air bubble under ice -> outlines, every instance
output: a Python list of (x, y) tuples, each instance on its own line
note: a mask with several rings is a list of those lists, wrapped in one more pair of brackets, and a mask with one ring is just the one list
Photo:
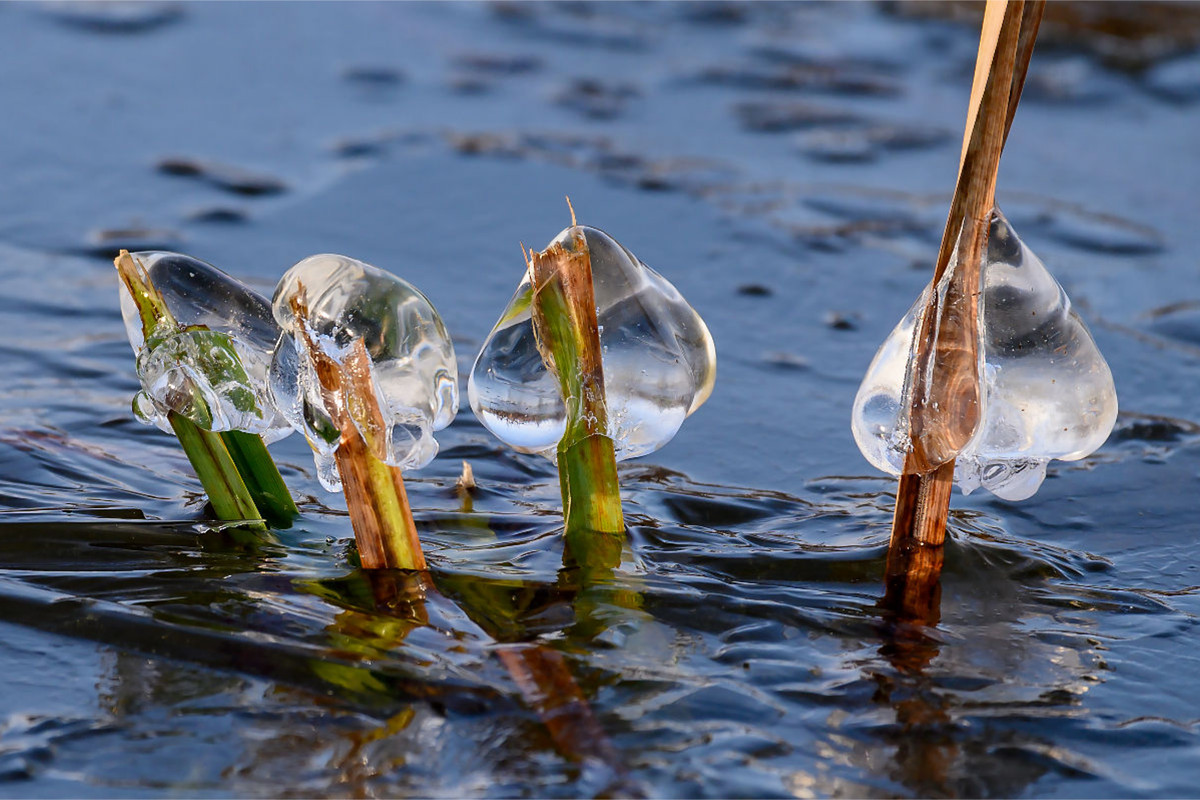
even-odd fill
[[(980, 308), (982, 399), (981, 420), (974, 435), (956, 460), (955, 481), (967, 493), (981, 486), (1003, 499), (1021, 500), (1034, 494), (1044, 479), (1048, 461), (1082, 459), (1103, 444), (1116, 421), (1117, 399), (1111, 372), (1085, 324), (1071, 307), (1069, 298), (1033, 252), (1018, 237), (1005, 217), (997, 209), (993, 214), (986, 253), (982, 263)], [(926, 295), (922, 296), (883, 343), (868, 370), (854, 402), (852, 430), (862, 453), (876, 467), (895, 476), (901, 474), (908, 447), (903, 393), (906, 368), (912, 351), (914, 330)]]
[[(567, 228), (550, 244), (565, 243), (581, 232), (590, 252), (601, 345), (609, 434), (613, 440), (618, 461), (652, 453), (675, 436), (684, 419), (702, 405), (711, 393), (715, 379), (716, 363), (714, 343), (705, 324), (675, 287), (604, 232), (589, 226)], [(486, 340), (471, 372), (468, 389), (471, 406), (479, 420), (496, 436), (518, 450), (556, 458), (556, 446), (566, 430), (566, 410), (558, 380), (546, 368), (537, 347), (530, 310), (532, 291), (527, 274), (495, 327)]]

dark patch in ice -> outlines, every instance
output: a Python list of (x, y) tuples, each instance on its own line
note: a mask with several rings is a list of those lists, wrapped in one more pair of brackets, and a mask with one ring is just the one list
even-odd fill
[(610, 14), (606, 4), (595, 5), (586, 3), (536, 3), (502, 0), (491, 5), (490, 9), (497, 19), (530, 36), (551, 41), (559, 45), (592, 47), (621, 51), (641, 50), (647, 47), (648, 41), (644, 25)]
[(1161, 234), (1151, 228), (1107, 215), (1092, 214), (1069, 208), (1052, 209), (1039, 222), (1044, 232), (1053, 239), (1081, 250), (1112, 255), (1144, 255), (1163, 252), (1164, 244)]
[(599, 120), (614, 119), (624, 113), (630, 101), (640, 95), (639, 89), (630, 83), (613, 81), (591, 77), (580, 77), (572, 80), (555, 94), (554, 101), (558, 105), (576, 112), (588, 119)]
[(394, 146), (427, 144), (433, 140), (433, 135), (427, 132), (419, 131), (385, 130), (375, 133), (341, 138), (333, 142), (329, 147), (336, 156), (343, 158), (366, 158), (383, 156)]
[(862, 121), (861, 115), (840, 109), (817, 106), (797, 101), (758, 100), (738, 103), (734, 107), (734, 112), (745, 129), (756, 132), (776, 133), (853, 124)]
[(834, 330), (843, 331), (852, 331), (857, 330), (861, 315), (855, 312), (828, 311), (824, 317), (824, 322), (826, 326)]
[(254, 172), (239, 167), (185, 157), (166, 157), (157, 162), (156, 169), (162, 174), (175, 176), (196, 178), (223, 190), (237, 195), (250, 197), (276, 195), (288, 190), (287, 184), (278, 178), (262, 173)]
[(109, 259), (115, 258), (122, 249), (134, 252), (144, 250), (177, 250), (185, 240), (179, 232), (167, 229), (129, 227), (119, 228), (99, 229), (88, 235), (88, 243), (78, 248), (74, 248), (74, 252), (98, 258)]
[(811, 366), (810, 361), (801, 355), (785, 351), (773, 351), (762, 354), (762, 362), (768, 366), (785, 371), (795, 371), (808, 370)]
[(544, 62), (536, 56), (521, 54), (475, 52), (460, 54), (451, 60), (452, 65), (459, 70), (491, 77), (521, 75), (533, 73), (541, 70)]
[(774, 90), (803, 91), (855, 97), (891, 97), (901, 95), (903, 87), (888, 71), (876, 63), (844, 59), (820, 59), (789, 56), (784, 58), (778, 53), (769, 53), (755, 60), (714, 66), (702, 70), (696, 78), (702, 83), (751, 90)]
[(1021, 97), (1023, 101), (1056, 105), (1093, 106), (1111, 101), (1117, 94), (1116, 79), (1095, 65), (1094, 61), (1082, 56), (1055, 59), (1033, 60)]
[(341, 74), (342, 78), (350, 83), (366, 87), (377, 88), (395, 87), (403, 83), (405, 79), (404, 73), (397, 68), (384, 65), (357, 65), (343, 68)]
[(1192, 300), (1172, 304), (1168, 306), (1153, 310), (1146, 315), (1151, 320), (1146, 327), (1148, 331), (1159, 336), (1193, 345), (1200, 345), (1200, 301)]
[(1143, 77), (1144, 84), (1149, 91), (1166, 100), (1181, 104), (1189, 104), (1200, 100), (1200, 54), (1193, 54), (1186, 57), (1160, 64), (1147, 71)]
[(448, 133), (447, 138), (448, 145), (457, 153), (468, 156), (485, 156), (516, 159), (526, 156), (525, 151), (515, 137), (503, 134), (486, 133)]
[(737, 293), (744, 296), (753, 297), (769, 297), (774, 294), (773, 290), (766, 286), (759, 284), (743, 284), (737, 288)]
[(1138, 415), (1122, 413), (1119, 417), (1111, 436), (1112, 441), (1176, 442), (1186, 437), (1200, 435), (1200, 425), (1186, 420), (1149, 415)]
[(609, 137), (588, 135), (556, 133), (477, 132), (443, 131), (440, 135), (451, 149), (462, 155), (545, 162), (579, 169), (596, 174), (615, 183), (649, 191), (681, 191), (700, 196), (715, 187), (727, 185), (733, 177), (732, 171), (721, 163), (705, 159), (683, 158), (649, 158), (621, 149)]
[(249, 215), (242, 209), (224, 206), (214, 206), (206, 208), (197, 209), (187, 216), (190, 221), (203, 223), (226, 224), (236, 224), (246, 222)]
[(110, 0), (87, 0), (78, 2), (65, 0), (40, 4), (41, 11), (57, 22), (67, 26), (97, 33), (114, 34), (136, 34), (148, 32), (178, 21), (183, 18), (184, 12), (181, 4), (170, 2), (125, 2)]
[(747, 22), (752, 10), (750, 4), (728, 0), (701, 0), (697, 2), (679, 3), (678, 8), (682, 18), (687, 21), (699, 24), (717, 26), (738, 26)]
[(362, 138), (349, 138), (336, 141), (330, 146), (335, 155), (345, 158), (352, 158), (376, 156), (383, 154), (386, 150), (386, 143), (378, 139)]
[(492, 91), (496, 85), (496, 81), (488, 76), (468, 73), (455, 73), (447, 77), (446, 84), (450, 91), (462, 95), (481, 95)]
[(859, 163), (875, 161), (885, 152), (891, 152), (928, 149), (942, 145), (951, 139), (949, 132), (943, 129), (925, 126), (883, 123), (868, 123), (857, 127), (813, 130), (801, 135), (798, 141), (798, 148), (805, 155), (814, 160), (829, 163)]
[(915, 230), (925, 229), (927, 221), (905, 202), (905, 198), (883, 195), (850, 193), (842, 194), (812, 194), (803, 201), (805, 206), (836, 218), (856, 222), (877, 224)]

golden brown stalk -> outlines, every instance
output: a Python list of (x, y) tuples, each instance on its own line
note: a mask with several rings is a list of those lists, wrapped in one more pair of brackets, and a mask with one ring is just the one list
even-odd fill
[(886, 603), (924, 621), (935, 612), (955, 458), (974, 434), (981, 417), (981, 399), (978, 312), (981, 261), (986, 244), (1000, 158), (1022, 88), (1044, 2), (989, 0), (985, 12), (958, 178), (927, 301), (914, 339), (915, 345), (908, 376), (912, 401), (908, 423), (912, 446), (899, 484), (888, 559)]
[(363, 341), (356, 339), (343, 365), (330, 357), (312, 339), (307, 320), (307, 302), (302, 288), (290, 302), (302, 342), (321, 386), (325, 406), (341, 436), (334, 455), (346, 499), (362, 567), (366, 569), (404, 569), (423, 570), (427, 568), (399, 468), (388, 465), (375, 456), (360, 432), (360, 425), (367, 430), (384, 430), (386, 423), (379, 408), (371, 377), (371, 362)]

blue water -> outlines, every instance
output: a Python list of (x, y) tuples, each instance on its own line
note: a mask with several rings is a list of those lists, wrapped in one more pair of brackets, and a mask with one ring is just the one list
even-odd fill
[[(911, 17), (876, 5), (231, 4), (1, 4), (0, 97), (9, 116), (0, 143), (0, 347), (5, 373), (0, 409), (0, 794), (22, 796), (597, 796), (1195, 796), (1200, 733), (1195, 485), (1200, 469), (1200, 274), (1197, 270), (1200, 90), (1185, 17), (1135, 71), (1087, 36), (1046, 26), (1001, 168), (998, 202), (1082, 310), (1113, 370), (1123, 411), (1112, 439), (1085, 461), (1055, 465), (1037, 497), (1019, 504), (955, 494), (938, 626), (897, 632), (877, 612), (894, 484), (864, 462), (849, 435), (849, 405), (871, 355), (928, 280), (946, 213), (976, 42), (972, 25)], [(465, 370), (522, 274), (519, 243), (541, 247), (569, 222), (566, 194), (585, 223), (601, 226), (674, 283), (706, 319), (718, 346), (716, 392), (664, 451), (621, 467), (630, 546), (613, 579), (583, 588), (562, 563), (558, 486), (550, 463), (504, 449), (463, 408), (430, 468), (410, 476), (409, 492), (427, 548), (433, 586), (371, 582), (355, 568), (344, 501), (320, 490), (305, 444), (294, 437), (272, 447), (305, 514), (293, 529), (258, 535), (205, 525), (201, 489), (174, 440), (133, 420), (134, 365), (120, 320), (111, 254), (120, 247), (181, 249), (269, 290), (286, 267), (314, 252), (342, 252), (403, 274), (440, 308)], [(505, 665), (515, 655), (564, 663), (585, 704), (558, 738)], [(480, 487), (469, 499), (453, 488), (465, 459)]]

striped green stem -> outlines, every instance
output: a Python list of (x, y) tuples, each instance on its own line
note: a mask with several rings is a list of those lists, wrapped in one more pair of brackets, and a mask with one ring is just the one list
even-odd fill
[(625, 528), (621, 506), (613, 442), (608, 433), (604, 380), (590, 254), (583, 232), (573, 227), (567, 244), (553, 244), (543, 252), (531, 254), (532, 314), (535, 334), (544, 363), (557, 377), (566, 407), (566, 428), (557, 450), (567, 544), (571, 557), (586, 568), (613, 568), (620, 564)]
[[(215, 433), (204, 429), (179, 414), (170, 412), (168, 420), (209, 498), (217, 518), (229, 521), (248, 520), (256, 527), (263, 527), (264, 514), (274, 523), (287, 524), (300, 514), (260, 436), (238, 432)], [(145, 347), (154, 348), (167, 334), (180, 330), (163, 297), (153, 285), (145, 269), (126, 251), (122, 250), (114, 263), (121, 279), (136, 304), (142, 324)], [(192, 402), (203, 404), (203, 400), (197, 394)]]

